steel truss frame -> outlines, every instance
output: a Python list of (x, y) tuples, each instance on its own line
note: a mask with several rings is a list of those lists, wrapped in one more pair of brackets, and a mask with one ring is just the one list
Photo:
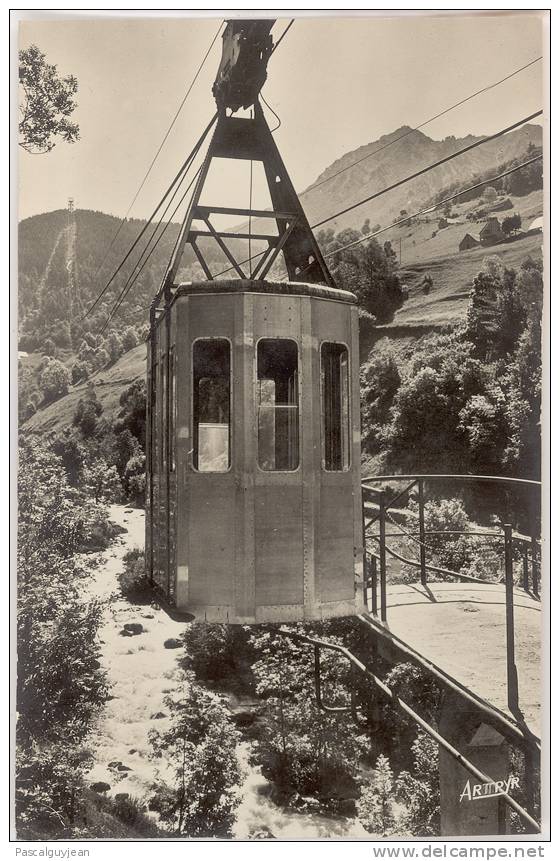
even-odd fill
[[(248, 118), (227, 115), (225, 111), (221, 112), (193, 192), (191, 200), (183, 220), (175, 250), (169, 263), (155, 305), (165, 296), (168, 302), (172, 293), (185, 248), (190, 245), (208, 281), (213, 281), (226, 272), (214, 275), (199, 243), (199, 239), (213, 239), (231, 265), (227, 272), (233, 272), (241, 279), (264, 280), (282, 252), (289, 280), (295, 282), (323, 283), (330, 287), (336, 287), (265, 119), (261, 106), (257, 101), (254, 106), (254, 117)], [(259, 162), (263, 164), (273, 210), (202, 205), (200, 199), (212, 162), (216, 158), (246, 160)], [(250, 219), (267, 219), (276, 221), (277, 234), (270, 232), (253, 233), (239, 230), (217, 230), (211, 221), (212, 215), (230, 215)], [(238, 260), (225, 240), (261, 240), (269, 244), (264, 252), (253, 256), (259, 259), (253, 269), (252, 260)], [(194, 226), (194, 222), (202, 223), (202, 227)], [(243, 268), (249, 262), (249, 271)]]

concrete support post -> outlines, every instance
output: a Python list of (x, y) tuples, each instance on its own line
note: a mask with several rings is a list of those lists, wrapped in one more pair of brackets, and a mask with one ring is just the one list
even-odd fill
[[(441, 810), (441, 834), (446, 837), (487, 836), (509, 833), (509, 823), (506, 805), (495, 792), (495, 787), (480, 784), (448, 753), (440, 747), (439, 763)], [(496, 781), (507, 781), (510, 776), (509, 751), (505, 740), (495, 729), (480, 721), (480, 715), (469, 711), (468, 705), (451, 696), (446, 696), (438, 728), (440, 733), (462, 753), (473, 764)]]

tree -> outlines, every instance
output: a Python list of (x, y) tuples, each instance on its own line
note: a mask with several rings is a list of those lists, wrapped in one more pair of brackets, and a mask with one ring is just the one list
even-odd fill
[(397, 818), (395, 810), (395, 782), (394, 775), (387, 757), (383, 755), (379, 755), (370, 779), (362, 786), (357, 805), (358, 815), (367, 830), (377, 836), (386, 837), (394, 834), (397, 823)]
[(145, 446), (146, 404), (146, 384), (144, 379), (140, 379), (135, 381), (126, 389), (120, 394), (119, 403), (121, 407), (117, 421), (115, 423), (115, 434), (124, 429), (128, 429), (132, 435), (136, 437), (143, 450)]
[(505, 268), (498, 257), (491, 256), (484, 259), (484, 270), (474, 278), (467, 312), (466, 337), (474, 345), (476, 353), (481, 357), (489, 359), (503, 358), (512, 352), (524, 327), (526, 315), (514, 270)]
[(384, 439), (384, 431), (389, 422), (389, 411), (401, 383), (398, 367), (393, 355), (372, 353), (362, 370), (361, 400), (362, 414), (362, 444), (369, 454), (375, 455), (380, 452)]
[(403, 295), (400, 281), (396, 273), (398, 266), (395, 253), (390, 242), (385, 242), (383, 246), (374, 238), (336, 253), (338, 249), (362, 239), (362, 232), (346, 228), (335, 236), (332, 230), (321, 231), (318, 236), (318, 241), (325, 252), (332, 256), (332, 273), (338, 285), (355, 293), (362, 308), (375, 316), (378, 322), (385, 322), (390, 320), (395, 310), (402, 305)]
[[(264, 731), (257, 742), (260, 759), (263, 763), (263, 774), (274, 782), (283, 795), (316, 795), (326, 807), (336, 807), (339, 799), (354, 791), (360, 758), (365, 754), (368, 745), (366, 735), (361, 735), (348, 721), (341, 721), (336, 714), (325, 713), (316, 705), (313, 666), (299, 645), (273, 634), (256, 635), (250, 641), (262, 657), (251, 666), (257, 682), (256, 693), (265, 700)], [(326, 652), (322, 658), (322, 679), (330, 698), (339, 703), (346, 702), (348, 697), (348, 667), (337, 653)]]
[(165, 732), (154, 730), (149, 734), (155, 758), (165, 758), (173, 767), (174, 785), (157, 784), (151, 807), (182, 836), (194, 838), (230, 838), (236, 810), (240, 800), (238, 791), (242, 777), (236, 754), (240, 735), (231, 723), (228, 711), (219, 698), (197, 685), (192, 674), (184, 674), (180, 697), (168, 697), (164, 702), (170, 713), (170, 726)]
[(21, 118), (19, 124), (20, 146), (30, 153), (45, 153), (51, 151), (56, 144), (56, 138), (60, 137), (69, 144), (79, 139), (79, 126), (68, 119), (76, 107), (76, 103), (73, 98), (78, 88), (78, 82), (73, 76), (59, 77), (57, 73), (57, 66), (46, 63), (46, 56), (34, 44), (27, 49), (22, 49), (19, 53), (19, 80), (23, 96), (21, 100), (20, 111)]
[(124, 330), (123, 335), (122, 341), (123, 349), (126, 352), (132, 349), (138, 345), (138, 338), (135, 330), (131, 325)]
[(492, 186), (487, 186), (484, 190), (483, 195), (483, 199), (486, 204), (490, 204), (496, 201), (498, 196), (496, 189)]
[(395, 787), (397, 799), (405, 806), (406, 811), (400, 822), (399, 835), (405, 830), (415, 836), (431, 836), (440, 834), (439, 748), (436, 741), (421, 731), (418, 731), (418, 735), (412, 746), (413, 766), (410, 772), (406, 770), (399, 773)]
[(72, 366), (71, 373), (72, 383), (77, 384), (83, 381), (88, 378), (89, 372), (89, 366), (84, 362), (76, 361)]
[(504, 218), (501, 226), (503, 231), (507, 236), (511, 233), (521, 229), (522, 224), (520, 215), (517, 213), (509, 217)]
[(55, 400), (63, 395), (67, 394), (71, 380), (71, 376), (70, 372), (63, 363), (56, 359), (50, 358), (43, 370), (39, 379), (39, 385), (43, 393), (45, 401), (48, 402)]
[(18, 586), (17, 631), (18, 636), (16, 758), (16, 808), (18, 836), (36, 839), (71, 837), (89, 758), (86, 743), (94, 718), (106, 699), (106, 676), (100, 667), (98, 634), (102, 608), (98, 603), (89, 601), (83, 583), (89, 574), (84, 557), (78, 555), (104, 515), (102, 511), (69, 485), (61, 460), (35, 440), (23, 440), (20, 452), (18, 483)]
[(90, 382), (88, 383), (85, 396), (79, 400), (74, 413), (73, 424), (79, 427), (85, 439), (93, 436), (96, 431), (99, 418), (103, 411), (103, 407), (97, 397), (94, 385)]
[(116, 331), (112, 331), (106, 340), (104, 346), (109, 356), (111, 363), (116, 362), (123, 352), (123, 343), (121, 338)]
[(119, 501), (122, 495), (122, 486), (116, 466), (109, 466), (103, 458), (97, 458), (92, 462), (85, 466), (83, 471), (84, 483), (87, 490), (93, 497), (96, 502), (107, 501), (112, 502)]

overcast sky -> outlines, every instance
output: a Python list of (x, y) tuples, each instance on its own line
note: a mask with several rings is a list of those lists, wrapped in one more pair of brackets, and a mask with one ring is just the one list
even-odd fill
[[(414, 15), (390, 13), (392, 17), (298, 18), (269, 62), (267, 82), (262, 92), (283, 121), (275, 137), (297, 191), (301, 191), (338, 157), (402, 126), (414, 126), (471, 93), (494, 82), (543, 53), (542, 20), (536, 12), (509, 14)], [(74, 196), (77, 207), (124, 215), (217, 28), (220, 18), (99, 18), (20, 22), (20, 48), (36, 43), (63, 75), (73, 74), (79, 81), (78, 106), (72, 117), (80, 125), (80, 140), (72, 145), (61, 143), (48, 155), (30, 155), (19, 148), (20, 217), (65, 207), (69, 196)], [(480, 96), (421, 130), (432, 138), (491, 133), (543, 107), (543, 65), (542, 61), (490, 92)], [(132, 212), (131, 216), (147, 217), (215, 111), (211, 90), (221, 54), (221, 43), (218, 39)], [(231, 205), (237, 195), (247, 196), (247, 165), (241, 164), (237, 173), (215, 173), (210, 189), (211, 202)], [(272, 34), (278, 37), (288, 21), (278, 20)], [(256, 183), (255, 206), (266, 205)], [(277, 121), (267, 112), (270, 126)]]

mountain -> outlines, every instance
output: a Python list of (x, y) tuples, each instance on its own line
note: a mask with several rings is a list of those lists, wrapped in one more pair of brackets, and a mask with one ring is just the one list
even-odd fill
[[(344, 155), (324, 170), (309, 187), (300, 194), (305, 211), (312, 225), (362, 199), (483, 138), (470, 135), (463, 138), (448, 137), (440, 141), (432, 139), (422, 132), (404, 125), (395, 131)], [(388, 225), (404, 208), (410, 213), (420, 209), (443, 188), (456, 182), (466, 184), (474, 176), (523, 155), (530, 144), (542, 148), (542, 127), (528, 124), (502, 137), (484, 144), (408, 183), (326, 224), (336, 231), (347, 227), (360, 228), (368, 217), (373, 224)]]

